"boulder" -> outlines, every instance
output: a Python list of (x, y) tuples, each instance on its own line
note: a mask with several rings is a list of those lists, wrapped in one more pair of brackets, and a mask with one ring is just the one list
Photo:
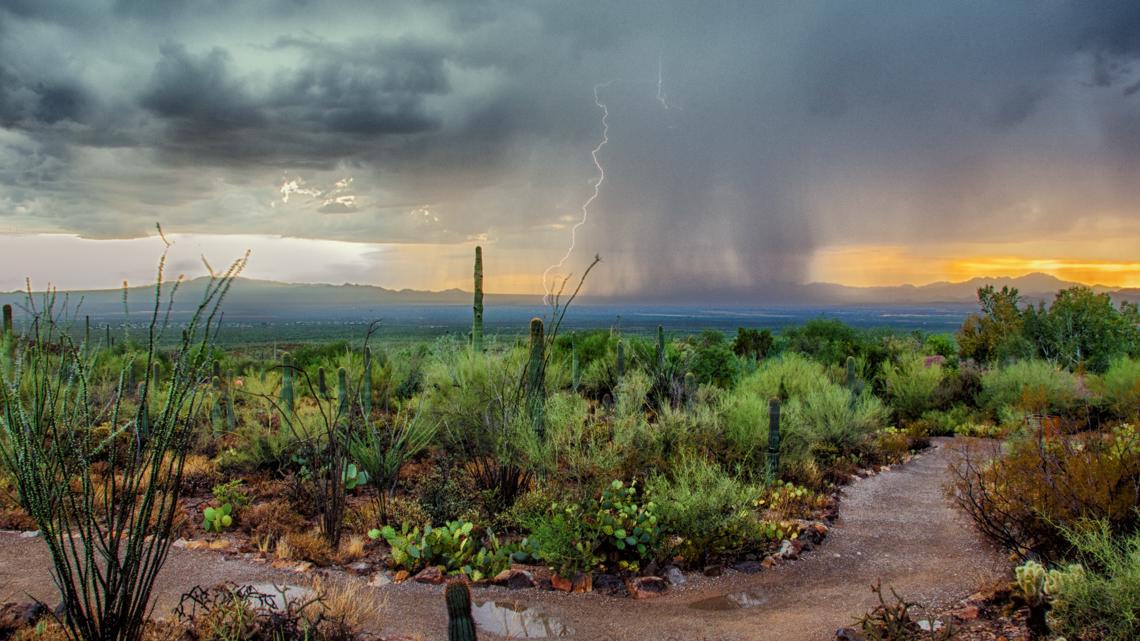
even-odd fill
[(670, 585), (675, 586), (682, 586), (686, 581), (684, 575), (678, 567), (674, 566), (667, 566), (664, 571), (663, 576)]
[(529, 572), (525, 570), (513, 569), (508, 569), (501, 572), (491, 580), (491, 584), (505, 587), (514, 590), (527, 588), (531, 588), (535, 586), (533, 575)]
[(628, 596), (628, 589), (624, 580), (616, 575), (610, 574), (598, 574), (593, 577), (593, 590), (598, 593), (611, 596)]
[(417, 582), (426, 584), (437, 585), (444, 583), (446, 578), (438, 566), (431, 566), (426, 568), (416, 575), (413, 579)]
[(668, 591), (668, 584), (663, 578), (654, 576), (644, 576), (631, 579), (627, 584), (628, 591), (634, 599), (644, 599), (653, 598), (660, 596)]

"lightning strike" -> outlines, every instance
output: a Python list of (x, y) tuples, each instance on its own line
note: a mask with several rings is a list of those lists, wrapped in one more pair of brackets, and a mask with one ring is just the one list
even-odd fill
[(594, 86), (593, 91), (596, 106), (602, 110), (602, 138), (591, 154), (598, 176), (593, 185), (593, 192), (581, 206), (581, 217), (571, 228), (571, 237), (569, 246), (565, 254), (558, 262), (547, 267), (543, 273), (542, 280), (544, 291), (543, 305), (549, 305), (552, 292), (549, 276), (552, 271), (561, 269), (572, 254), (575, 248), (577, 230), (587, 222), (591, 205), (599, 197), (601, 186), (605, 179), (605, 170), (599, 159), (599, 153), (608, 142), (608, 107), (600, 99), (599, 90), (612, 84), (615, 80), (611, 80), (604, 83), (600, 83)]
[(656, 98), (666, 110), (670, 109), (670, 105), (668, 104), (666, 95), (663, 89), (663, 69), (661, 57), (659, 56), (658, 62), (657, 79), (657, 93)]

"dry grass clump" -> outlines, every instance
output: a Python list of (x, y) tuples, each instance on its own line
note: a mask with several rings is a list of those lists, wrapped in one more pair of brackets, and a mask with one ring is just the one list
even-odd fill
[(338, 560), (342, 563), (350, 563), (364, 557), (366, 553), (366, 540), (362, 537), (358, 535), (353, 535), (346, 540), (342, 541), (338, 555)]
[(281, 537), (278, 541), (275, 552), (279, 559), (294, 561), (307, 561), (319, 566), (325, 566), (331, 563), (333, 555), (327, 543), (319, 533), (307, 532), (291, 532)]
[(240, 526), (242, 530), (248, 532), (257, 540), (279, 541), (286, 533), (302, 530), (306, 524), (305, 519), (293, 509), (287, 500), (281, 499), (275, 499), (270, 501), (257, 504), (243, 510)]

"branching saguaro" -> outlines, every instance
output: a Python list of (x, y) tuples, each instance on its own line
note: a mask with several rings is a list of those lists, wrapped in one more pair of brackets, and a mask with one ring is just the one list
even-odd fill
[[(220, 319), (219, 308), (232, 283), (246, 263), (243, 257), (223, 273), (213, 275), (194, 314), (185, 326), (160, 394), (150, 376), (139, 386), (137, 397), (127, 389), (129, 358), (115, 385), (93, 379), (91, 351), (73, 342), (50, 290), (39, 305), (28, 293), (29, 323), (13, 361), (4, 368), (0, 396), (3, 414), (0, 460), (14, 474), (21, 503), (41, 530), (53, 561), (52, 575), (66, 609), (62, 621), (70, 639), (86, 641), (134, 641), (142, 638), (154, 581), (170, 550), (184, 462), (202, 406), (210, 397), (210, 347)], [(169, 315), (159, 313), (165, 289), (172, 299), (180, 281), (167, 288), (162, 281), (165, 254), (160, 264), (145, 353), (147, 372), (155, 371), (157, 341), (168, 326)], [(106, 474), (92, 474), (91, 463), (106, 462)]]

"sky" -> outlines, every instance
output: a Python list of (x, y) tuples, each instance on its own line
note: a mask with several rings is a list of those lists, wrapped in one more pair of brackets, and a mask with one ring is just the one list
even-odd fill
[(703, 2), (630, 0), (619, 2), (216, 0), (186, 3), (133, 0), (0, 0), (0, 290), (50, 282), (65, 288), (108, 287), (151, 279), (162, 244), (155, 236), (156, 221), (174, 242), (172, 266), (192, 276), (204, 272), (200, 253), (218, 265), (252, 249), (248, 276), (300, 282), (362, 283), (418, 289), (469, 288), (473, 246), (485, 247), (488, 292), (542, 292), (544, 271), (567, 254), (573, 231), (574, 251), (553, 274), (580, 274), (596, 253), (603, 259), (586, 285), (589, 293), (695, 297), (714, 292), (752, 293), (774, 283), (913, 284), (1040, 271), (1083, 282), (1140, 287), (1140, 4), (1132, 0)]

